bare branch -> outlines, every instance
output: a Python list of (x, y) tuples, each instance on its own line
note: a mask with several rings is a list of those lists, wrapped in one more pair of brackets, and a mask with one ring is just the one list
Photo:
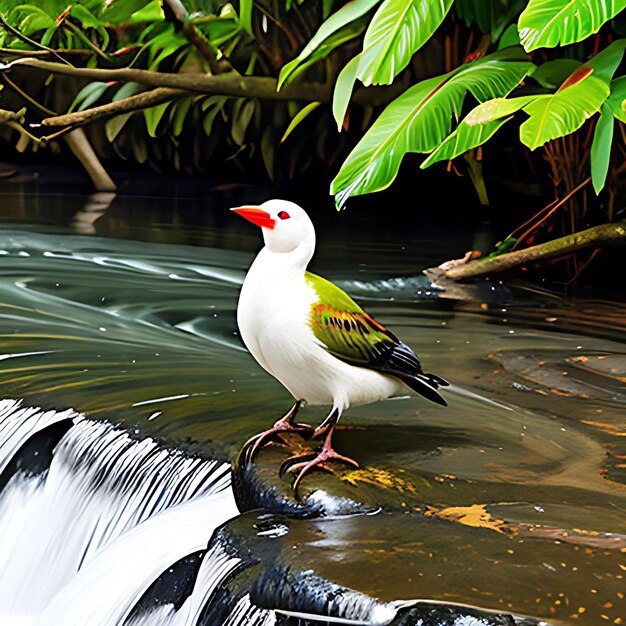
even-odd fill
[(134, 95), (121, 100), (85, 110), (47, 118), (42, 121), (43, 126), (71, 126), (76, 127), (106, 116), (130, 112), (151, 107), (184, 95), (189, 95), (188, 91), (180, 89), (158, 88), (153, 90)]
[(187, 38), (207, 62), (213, 74), (219, 73), (216, 55), (215, 51), (194, 24), (187, 20), (188, 14), (187, 10), (180, 0), (163, 0), (169, 6), (177, 20), (181, 22), (184, 34)]
[(288, 85), (277, 91), (277, 79), (268, 77), (242, 76), (233, 72), (215, 75), (197, 73), (189, 74), (164, 73), (132, 68), (111, 69), (93, 68), (79, 68), (33, 58), (16, 59), (3, 67), (5, 68), (25, 66), (60, 75), (78, 77), (105, 82), (136, 82), (151, 87), (165, 87), (202, 93), (240, 97), (255, 97), (264, 99), (330, 102), (332, 92), (328, 86), (317, 83), (299, 83), (295, 85)]

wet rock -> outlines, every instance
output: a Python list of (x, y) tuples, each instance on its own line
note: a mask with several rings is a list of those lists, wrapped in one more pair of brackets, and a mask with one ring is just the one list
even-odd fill
[[(494, 626), (537, 625), (536, 619), (521, 620), (506, 612), (482, 610), (471, 606), (457, 606), (435, 601), (408, 601), (378, 598), (358, 590), (358, 585), (346, 586), (331, 575), (320, 575), (320, 562), (329, 560), (328, 548), (335, 553), (335, 562), (342, 538), (328, 547), (318, 531), (312, 530), (310, 521), (290, 519), (282, 516), (251, 512), (227, 523), (213, 537), (210, 547), (218, 546), (231, 556), (241, 558), (242, 564), (207, 605), (199, 626), (214, 625), (237, 612), (243, 623), (262, 624), (262, 612), (275, 612), (277, 626), (313, 626), (340, 623), (366, 624), (370, 626)], [(368, 516), (338, 520), (333, 522), (339, 536), (343, 533), (340, 527), (354, 523), (368, 526)], [(364, 583), (372, 573), (357, 556), (353, 567)], [(403, 576), (402, 567), (387, 558), (386, 577)], [(257, 621), (243, 621), (254, 617)], [(349, 542), (353, 537), (344, 537)]]

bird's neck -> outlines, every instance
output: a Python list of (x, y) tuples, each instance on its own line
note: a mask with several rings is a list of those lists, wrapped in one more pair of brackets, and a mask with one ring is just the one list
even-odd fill
[(273, 252), (266, 245), (258, 254), (254, 262), (255, 270), (270, 273), (275, 279), (286, 278), (296, 278), (303, 277), (314, 251), (313, 246), (302, 245), (289, 252)]

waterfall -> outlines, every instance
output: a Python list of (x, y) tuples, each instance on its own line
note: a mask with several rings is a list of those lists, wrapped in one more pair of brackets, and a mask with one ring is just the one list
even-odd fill
[[(4, 626), (288, 626), (319, 626), (333, 624), (371, 626), (435, 624), (416, 608), (415, 602), (382, 602), (319, 577), (305, 566), (285, 569), (275, 557), (261, 557), (254, 552), (290, 532), (290, 519), (255, 510), (239, 516), (230, 482), (230, 465), (221, 460), (200, 458), (148, 438), (140, 439), (108, 422), (92, 420), (70, 410), (59, 412), (21, 406), (20, 401), (0, 401), (0, 623)], [(458, 624), (514, 624), (481, 616), (481, 621), (445, 606)], [(402, 611), (418, 612), (398, 620)]]
[(205, 548), (215, 528), (237, 514), (230, 486), (230, 467), (227, 463), (190, 456), (163, 446), (150, 438), (139, 440), (109, 423), (93, 421), (71, 411), (59, 412), (20, 407), (19, 401), (0, 402), (0, 469), (6, 472), (29, 440), (51, 426), (69, 420), (68, 428), (56, 445), (47, 468), (35, 472), (16, 463), (17, 471), (9, 477), (0, 496), (0, 622), (9, 625), (27, 624), (116, 626), (122, 623), (144, 592), (163, 571), (186, 555)]

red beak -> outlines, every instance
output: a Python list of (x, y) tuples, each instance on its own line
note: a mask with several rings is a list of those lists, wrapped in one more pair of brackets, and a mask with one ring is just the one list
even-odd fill
[(235, 212), (254, 224), (261, 227), (271, 229), (275, 228), (276, 221), (270, 217), (270, 214), (261, 208), (252, 206), (241, 206), (243, 207), (232, 208), (231, 211)]

